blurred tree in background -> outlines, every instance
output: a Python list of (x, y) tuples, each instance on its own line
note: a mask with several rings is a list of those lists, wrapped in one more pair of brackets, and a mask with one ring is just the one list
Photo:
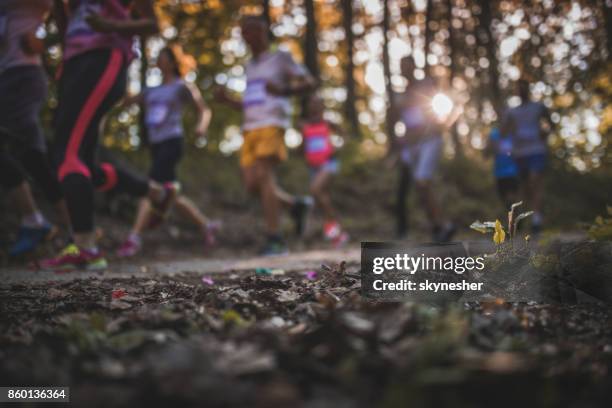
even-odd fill
[[(213, 109), (214, 117), (206, 149), (229, 156), (240, 148), (240, 115), (214, 103), (211, 96), (215, 84), (225, 85), (239, 94), (245, 87), (243, 63), (248, 59), (248, 49), (240, 38), (239, 19), (243, 14), (266, 12), (276, 46), (288, 50), (320, 78), (322, 95), (328, 107), (327, 119), (343, 126), (350, 138), (351, 156), (358, 162), (384, 156), (392, 123), (385, 122), (390, 92), (401, 92), (405, 85), (399, 71), (399, 60), (406, 55), (412, 55), (418, 67), (416, 77), (422, 77), (427, 70), (442, 83), (452, 87), (466, 110), (450, 133), (447, 153), (450, 157), (459, 152), (471, 158), (480, 158), (488, 132), (505, 108), (519, 103), (513, 92), (513, 83), (521, 77), (531, 80), (534, 98), (543, 101), (553, 113), (553, 120), (557, 125), (550, 140), (553, 155), (581, 172), (603, 167), (612, 161), (608, 146), (612, 139), (611, 72), (611, 0), (577, 1), (532, 0), (528, 1), (446, 0), (270, 0), (266, 1), (212, 0), (160, 0), (155, 2), (162, 26), (161, 36), (142, 40), (144, 53), (133, 64), (130, 71), (130, 92), (137, 92), (144, 84), (155, 85), (161, 80), (154, 63), (158, 51), (168, 42), (179, 43), (194, 59), (194, 71), (186, 78), (198, 85)], [(109, 148), (136, 151), (143, 143), (138, 107), (126, 112), (118, 112), (109, 119), (103, 143)], [(53, 74), (60, 56), (59, 46), (49, 47), (47, 58), (49, 69)], [(296, 147), (300, 141), (299, 132), (290, 128), (286, 137), (289, 147)], [(196, 148), (203, 148), (204, 144), (187, 135)], [(54, 29), (49, 25), (49, 41), (53, 41)], [(53, 108), (56, 102), (53, 92), (48, 107)]]

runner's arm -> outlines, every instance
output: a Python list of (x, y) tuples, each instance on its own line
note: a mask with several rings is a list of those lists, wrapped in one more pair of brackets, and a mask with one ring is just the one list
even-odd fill
[(204, 138), (208, 129), (212, 116), (212, 112), (206, 104), (198, 88), (190, 83), (186, 85), (188, 91), (191, 104), (196, 109), (197, 113), (197, 118), (195, 130), (196, 134), (199, 138)]
[(285, 77), (288, 87), (276, 81), (269, 81), (266, 85), (267, 91), (274, 95), (290, 97), (291, 96), (301, 95), (311, 91), (317, 87), (318, 83), (314, 77), (310, 73), (306, 67), (295, 62), (290, 53), (283, 53), (283, 58), (281, 59), (284, 69)]
[(130, 20), (119, 20), (103, 17), (99, 15), (92, 15), (87, 17), (87, 21), (90, 26), (97, 31), (102, 32), (110, 32), (125, 35), (153, 35), (159, 33), (159, 27), (157, 18), (151, 0), (134, 0), (134, 10), (138, 13), (138, 17)]
[(551, 113), (549, 109), (543, 104), (542, 105), (542, 117), (545, 121), (549, 127), (542, 132), (540, 132), (542, 139), (546, 140), (549, 134), (553, 131), (555, 127), (555, 123), (552, 120)]
[(237, 111), (243, 111), (242, 101), (234, 96), (229, 95), (226, 87), (222, 86), (217, 86), (214, 91), (214, 96), (215, 100), (226, 105), (227, 106)]

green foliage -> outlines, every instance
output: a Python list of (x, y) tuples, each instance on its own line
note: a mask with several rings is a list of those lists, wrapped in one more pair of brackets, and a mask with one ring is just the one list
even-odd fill
[(607, 216), (597, 216), (594, 223), (588, 227), (588, 232), (589, 236), (594, 239), (600, 241), (612, 241), (612, 206), (607, 206)]

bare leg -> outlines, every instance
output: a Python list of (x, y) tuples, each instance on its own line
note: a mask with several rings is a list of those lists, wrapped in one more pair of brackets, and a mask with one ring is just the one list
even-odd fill
[(542, 209), (543, 187), (544, 178), (542, 173), (531, 173), (529, 176), (530, 201), (534, 212), (541, 213)]
[(420, 200), (423, 207), (426, 211), (431, 223), (434, 227), (441, 225), (441, 218), (440, 211), (431, 186), (431, 182), (427, 180), (417, 180), (416, 185), (419, 195)]
[(180, 195), (176, 200), (175, 205), (178, 211), (186, 218), (203, 230), (205, 229), (209, 221), (205, 215), (199, 210), (193, 201), (184, 195)]
[(149, 183), (149, 187), (148, 198), (153, 201), (156, 202), (163, 200), (165, 191), (162, 185), (154, 181), (150, 180)]
[(151, 203), (149, 199), (145, 198), (140, 200), (136, 218), (131, 232), (132, 234), (140, 236), (145, 229), (148, 224), (151, 211)]
[(23, 183), (9, 192), (10, 198), (11, 196), (11, 201), (15, 203), (16, 207), (23, 217), (30, 216), (35, 214), (39, 211), (32, 195), (30, 187), (28, 183), (24, 181)]
[(310, 188), (311, 193), (313, 196), (317, 205), (322, 209), (326, 221), (330, 221), (334, 220), (336, 216), (327, 187), (331, 178), (332, 174), (327, 171), (320, 171), (311, 183)]
[(266, 225), (268, 235), (278, 235), (279, 232), (281, 201), (278, 196), (278, 191), (274, 175), (275, 163), (271, 160), (261, 159), (256, 162), (255, 166), (257, 170), (257, 178), (259, 186), (259, 192), (264, 214), (264, 218)]
[(275, 193), (277, 197), (277, 198), (283, 206), (287, 208), (291, 208), (295, 203), (296, 202), (295, 197), (282, 189), (278, 184), (274, 175), (273, 176), (273, 180), (275, 188)]

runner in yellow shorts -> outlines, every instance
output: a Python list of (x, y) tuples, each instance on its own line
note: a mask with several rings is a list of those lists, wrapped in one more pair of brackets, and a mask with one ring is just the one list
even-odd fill
[(294, 220), (298, 235), (302, 234), (308, 207), (312, 204), (312, 200), (294, 197), (281, 189), (276, 182), (275, 171), (278, 164), (288, 157), (284, 141), (285, 130), (291, 125), (291, 104), (290, 97), (311, 91), (315, 86), (315, 81), (303, 66), (297, 64), (288, 52), (270, 50), (267, 21), (261, 16), (246, 16), (241, 23), (242, 36), (252, 52), (252, 59), (245, 67), (247, 83), (241, 102), (229, 96), (224, 88), (219, 88), (216, 94), (217, 99), (243, 112), (243, 143), (240, 158), (243, 180), (248, 191), (259, 196), (263, 209), (267, 232), (267, 241), (261, 253), (266, 256), (284, 253), (287, 249), (279, 230), (281, 206), (288, 208)]

